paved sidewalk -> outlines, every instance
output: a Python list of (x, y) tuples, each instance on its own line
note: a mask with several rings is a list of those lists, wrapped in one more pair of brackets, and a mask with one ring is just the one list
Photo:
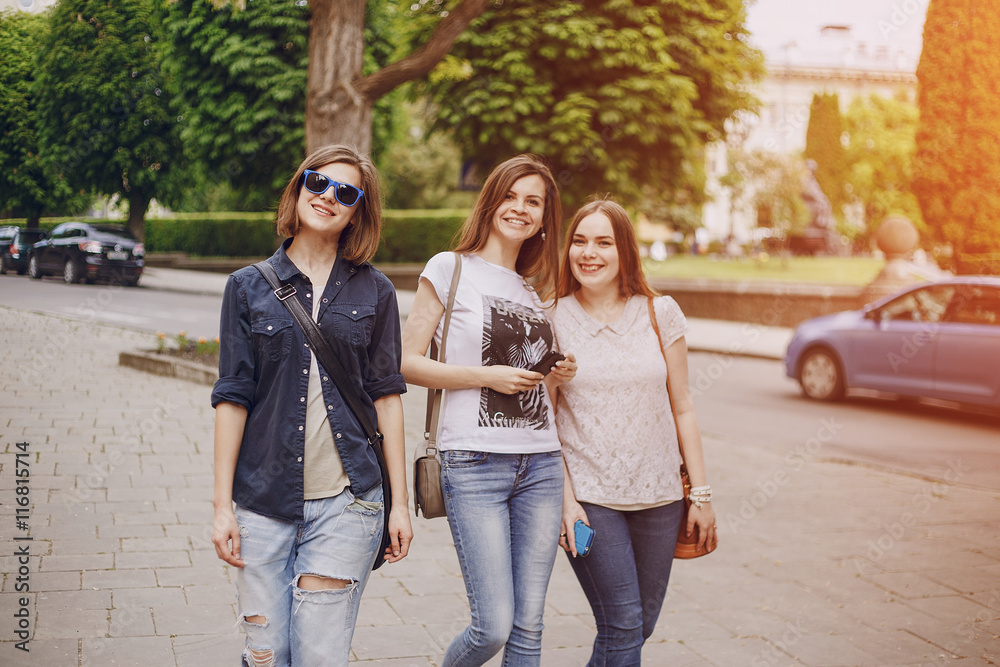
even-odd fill
[[(195, 667), (236, 664), (240, 649), (230, 570), (216, 559), (210, 541), (213, 414), (208, 387), (149, 375), (117, 365), (117, 353), (145, 345), (145, 334), (0, 307), (0, 527), (2, 588), (0, 592), (0, 665), (42, 667), (129, 665)], [(823, 459), (823, 444), (830, 436), (821, 421), (814, 436), (786, 456), (746, 442), (707, 439), (721, 533), (721, 549), (707, 558), (677, 563), (661, 618), (644, 651), (644, 665), (732, 666), (737, 665), (1000, 665), (1000, 494), (962, 486), (962, 461), (940, 475), (946, 484)], [(364, 598), (352, 652), (358, 665), (437, 666), (448, 642), (465, 624), (468, 604), (445, 519), (419, 520), (411, 557), (375, 572)], [(548, 594), (542, 665), (556, 667), (584, 664), (594, 634), (589, 608), (564, 557), (559, 556)], [(28, 532), (15, 526), (17, 442), (27, 442), (31, 509)], [(421, 437), (424, 392), (416, 389), (404, 395), (408, 443)], [(21, 614), (27, 617), (30, 653), (14, 648)], [(15, 553), (26, 545), (30, 553), (25, 572)], [(17, 592), (25, 580), (31, 591)]]

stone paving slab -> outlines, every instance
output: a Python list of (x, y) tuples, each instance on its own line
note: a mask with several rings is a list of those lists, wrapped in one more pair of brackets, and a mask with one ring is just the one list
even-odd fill
[[(210, 543), (212, 428), (209, 387), (117, 366), (118, 353), (146, 345), (146, 334), (0, 307), (0, 666), (35, 667), (130, 665), (177, 667), (235, 664), (243, 642), (237, 631), (231, 569), (217, 560)], [(782, 454), (746, 444), (706, 437), (722, 541), (719, 551), (704, 559), (676, 563), (660, 620), (644, 651), (644, 664), (706, 666), (755, 665), (998, 665), (1000, 649), (1000, 494), (812, 456), (791, 466)], [(363, 601), (351, 659), (361, 665), (438, 666), (445, 647), (466, 623), (468, 608), (447, 521), (418, 519), (412, 557), (374, 572)], [(593, 638), (593, 618), (564, 556), (557, 557), (547, 600), (542, 665), (556, 667), (584, 664)], [(32, 509), (25, 532), (16, 526), (16, 443), (27, 441)], [(417, 442), (423, 426), (424, 392), (416, 388), (404, 397), (408, 442)], [(18, 591), (18, 549), (27, 544), (29, 592)], [(19, 610), (26, 609), (30, 653), (15, 648)]]

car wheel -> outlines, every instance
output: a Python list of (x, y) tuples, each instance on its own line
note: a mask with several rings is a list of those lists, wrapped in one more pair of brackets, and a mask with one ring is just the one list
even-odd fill
[(8, 270), (8, 261), (3, 253), (0, 253), (0, 275), (5, 275)]
[(807, 352), (800, 364), (798, 379), (804, 394), (811, 399), (820, 400), (837, 400), (844, 395), (844, 382), (843, 375), (839, 362), (830, 351), (818, 348)]
[(31, 255), (29, 259), (28, 271), (29, 275), (33, 279), (41, 279), (43, 275), (40, 269), (38, 262), (37, 256)]
[(78, 264), (72, 259), (67, 259), (64, 266), (63, 277), (65, 283), (70, 284), (80, 283), (81, 278)]

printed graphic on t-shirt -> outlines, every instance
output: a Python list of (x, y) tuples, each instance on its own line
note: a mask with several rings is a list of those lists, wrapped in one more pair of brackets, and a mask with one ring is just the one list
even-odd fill
[[(506, 365), (521, 368), (529, 368), (541, 361), (551, 348), (553, 338), (550, 324), (539, 311), (515, 302), (483, 294), (484, 317), (482, 355), (484, 366), (495, 365)], [(481, 390), (480, 403), (479, 426), (492, 427), (522, 428), (544, 430), (549, 428), (549, 416), (540, 385), (536, 389), (511, 395), (507, 395), (486, 387)]]

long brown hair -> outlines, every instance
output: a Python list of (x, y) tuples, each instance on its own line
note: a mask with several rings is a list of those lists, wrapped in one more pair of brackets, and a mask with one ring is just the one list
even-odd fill
[(573, 237), (581, 221), (586, 217), (595, 213), (603, 213), (611, 223), (619, 262), (619, 293), (624, 299), (638, 294), (649, 297), (660, 296), (648, 284), (642, 271), (639, 254), (639, 248), (633, 225), (626, 211), (617, 203), (605, 198), (599, 198), (588, 203), (578, 210), (570, 224), (567, 233), (561, 261), (556, 294), (560, 298), (575, 293), (581, 286), (571, 270), (569, 255)]
[(304, 159), (287, 185), (278, 206), (276, 223), (278, 235), (293, 236), (298, 232), (300, 222), (297, 213), (297, 204), (303, 183), (304, 170), (313, 170), (331, 163), (344, 163), (357, 167), (361, 178), (361, 189), (364, 193), (350, 223), (341, 233), (339, 247), (343, 258), (356, 264), (368, 261), (374, 256), (380, 242), (382, 206), (378, 172), (369, 158), (352, 147), (344, 145), (330, 145), (316, 150)]
[(559, 257), (559, 230), (562, 218), (562, 210), (558, 187), (548, 167), (536, 155), (522, 154), (509, 159), (496, 167), (486, 179), (472, 212), (459, 231), (453, 249), (457, 253), (473, 253), (482, 250), (485, 246), (492, 228), (492, 219), (516, 181), (526, 176), (537, 175), (545, 182), (545, 198), (541, 229), (539, 233), (524, 241), (520, 249), (516, 264), (516, 273), (531, 281), (541, 300), (549, 298), (554, 290)]

